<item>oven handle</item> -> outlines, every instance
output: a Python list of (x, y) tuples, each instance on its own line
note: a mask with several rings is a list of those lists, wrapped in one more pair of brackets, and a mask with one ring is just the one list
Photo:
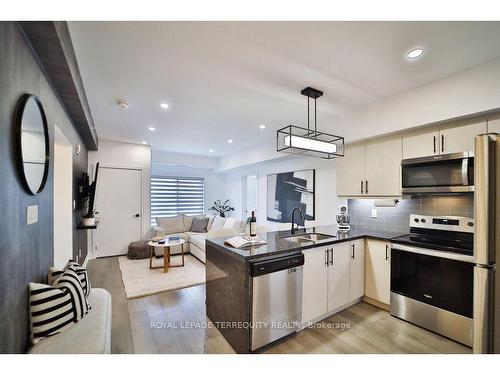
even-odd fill
[(469, 182), (468, 170), (469, 162), (469, 158), (464, 158), (462, 161), (462, 168), (461, 172), (462, 178), (462, 185), (465, 186), (471, 185)]
[(425, 255), (449, 259), (471, 263), (474, 263), (474, 257), (472, 256), (444, 251), (434, 250), (405, 245), (392, 243), (391, 246), (391, 250), (396, 250), (403, 251)]

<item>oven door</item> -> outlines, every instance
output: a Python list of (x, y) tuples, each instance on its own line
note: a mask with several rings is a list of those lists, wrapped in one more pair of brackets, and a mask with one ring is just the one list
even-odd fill
[(473, 312), (473, 274), (474, 266), (472, 256), (458, 254), (425, 249), (403, 245), (393, 244), (391, 256), (391, 292), (467, 317), (472, 318)]
[(474, 191), (473, 183), (474, 179), (473, 172), (473, 157), (471, 157), (469, 152), (461, 153), (440, 155), (429, 157), (410, 159), (406, 159), (402, 161), (402, 193), (442, 193), (465, 192)]

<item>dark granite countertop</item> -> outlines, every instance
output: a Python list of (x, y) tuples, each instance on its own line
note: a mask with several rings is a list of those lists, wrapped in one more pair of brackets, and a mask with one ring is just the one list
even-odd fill
[(341, 232), (336, 225), (328, 225), (301, 229), (296, 232), (296, 236), (300, 233), (319, 233), (336, 236), (327, 240), (316, 242), (308, 242), (296, 243), (285, 240), (284, 237), (292, 236), (290, 231), (277, 231), (258, 234), (259, 238), (265, 240), (267, 244), (256, 247), (250, 247), (243, 249), (236, 249), (223, 243), (228, 237), (214, 238), (205, 240), (210, 244), (214, 245), (228, 254), (237, 258), (243, 261), (250, 261), (259, 258), (281, 254), (294, 253), (311, 248), (320, 246), (327, 245), (358, 239), (365, 237), (388, 241), (393, 238), (407, 234), (407, 233), (388, 232), (376, 230), (376, 231), (354, 226), (347, 232)]

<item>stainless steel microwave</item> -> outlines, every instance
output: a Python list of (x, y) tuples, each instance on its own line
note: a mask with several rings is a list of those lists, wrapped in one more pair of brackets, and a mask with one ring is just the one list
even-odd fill
[(466, 192), (474, 192), (474, 156), (473, 152), (458, 153), (438, 155), (426, 157), (409, 159), (404, 159), (401, 164), (402, 168), (402, 194), (409, 194), (445, 193)]

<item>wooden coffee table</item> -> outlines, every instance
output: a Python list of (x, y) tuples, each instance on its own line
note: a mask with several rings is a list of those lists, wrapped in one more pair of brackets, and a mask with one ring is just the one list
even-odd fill
[[(167, 274), (169, 267), (184, 267), (184, 245), (186, 241), (182, 239), (175, 241), (168, 241), (168, 239), (165, 239), (165, 243), (160, 244), (160, 243), (153, 241), (149, 241), (148, 244), (150, 248), (150, 269), (163, 268), (163, 272)], [(170, 265), (170, 258), (171, 256), (170, 247), (174, 246), (178, 246), (181, 245), (182, 264), (178, 265)], [(154, 254), (154, 247), (163, 247), (164, 253), (164, 262), (163, 266), (153, 266), (152, 261)]]

